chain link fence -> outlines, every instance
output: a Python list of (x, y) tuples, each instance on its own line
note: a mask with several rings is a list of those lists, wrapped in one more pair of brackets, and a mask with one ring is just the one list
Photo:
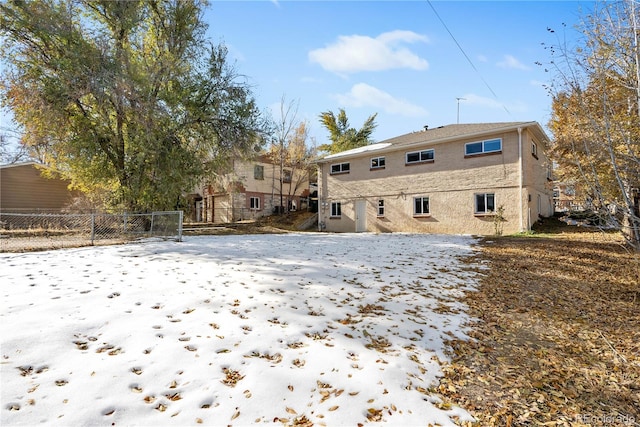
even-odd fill
[(20, 213), (0, 212), (0, 252), (17, 252), (105, 244), (113, 244), (155, 238), (182, 241), (183, 211), (165, 211), (151, 213), (137, 214), (130, 213), (116, 214), (93, 213), (89, 214)]

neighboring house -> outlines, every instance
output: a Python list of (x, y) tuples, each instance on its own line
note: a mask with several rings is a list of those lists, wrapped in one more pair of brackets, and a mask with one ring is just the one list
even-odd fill
[(500, 225), (504, 233), (527, 231), (541, 217), (551, 216), (554, 210), (552, 195), (551, 166), (544, 153), (548, 138), (538, 122), (512, 122), (506, 123), (458, 124), (411, 133), (363, 147), (327, 156), (318, 161), (319, 207), (319, 229), (337, 232), (418, 232), (476, 234), (487, 235), (496, 233), (496, 212), (503, 210)]
[(553, 195), (555, 210), (555, 212), (561, 212), (580, 211), (585, 209), (586, 204), (580, 201), (576, 196), (576, 191), (574, 186), (566, 183), (556, 182), (553, 189)]
[(282, 172), (282, 193), (280, 182), (281, 174), (279, 165), (274, 163), (266, 156), (261, 156), (254, 161), (246, 161), (236, 160), (232, 161), (231, 170), (198, 189), (191, 196), (191, 209), (190, 216), (191, 220), (196, 222), (225, 223), (262, 217), (276, 213), (280, 210), (285, 211), (297, 210), (307, 207), (309, 193), (309, 172), (285, 167)]
[(68, 206), (79, 193), (68, 189), (69, 181), (57, 178), (49, 178), (42, 175), (42, 170), (49, 167), (33, 162), (0, 165), (0, 211), (7, 212), (23, 212), (58, 211)]

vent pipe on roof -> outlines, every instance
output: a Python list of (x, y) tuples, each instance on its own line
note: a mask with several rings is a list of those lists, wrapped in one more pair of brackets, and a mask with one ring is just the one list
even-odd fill
[(429, 126), (428, 125), (424, 125), (423, 127), (425, 132), (426, 131), (427, 131)]

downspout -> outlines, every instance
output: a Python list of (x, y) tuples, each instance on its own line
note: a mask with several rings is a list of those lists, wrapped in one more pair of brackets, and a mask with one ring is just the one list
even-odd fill
[(519, 185), (519, 206), (520, 228), (520, 232), (524, 232), (524, 218), (523, 195), (523, 166), (522, 143), (522, 127), (518, 127), (518, 150), (519, 158), (518, 163)]
[(323, 205), (325, 198), (323, 193), (325, 191), (323, 183), (323, 171), (324, 163), (317, 163), (317, 181), (318, 191), (317, 198), (318, 220), (317, 225), (318, 231), (323, 231), (323, 225), (325, 220), (324, 216), (325, 216)]

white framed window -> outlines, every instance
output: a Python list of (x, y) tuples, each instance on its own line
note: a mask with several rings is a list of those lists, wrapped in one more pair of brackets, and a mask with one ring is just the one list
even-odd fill
[(385, 157), (377, 157), (371, 159), (370, 168), (373, 169), (381, 169), (385, 168), (386, 161)]
[(341, 216), (341, 202), (332, 202), (331, 205), (331, 213), (330, 217), (335, 218), (340, 218)]
[(422, 216), (429, 215), (430, 213), (429, 197), (414, 197), (414, 210), (413, 212), (414, 216)]
[(349, 173), (350, 169), (350, 163), (346, 162), (344, 163), (332, 164), (331, 167), (331, 174)]
[(495, 212), (495, 193), (479, 193), (475, 195), (475, 201), (474, 212), (477, 214), (487, 214)]
[(407, 152), (405, 156), (405, 163), (408, 164), (420, 163), (425, 162), (429, 162), (434, 160), (435, 153), (435, 149), (429, 149), (427, 150), (418, 151), (412, 152)]
[(537, 159), (538, 157), (538, 153), (537, 144), (534, 142), (532, 142), (531, 147), (531, 152), (533, 156)]
[(287, 169), (284, 169), (283, 172), (283, 183), (291, 183), (292, 181), (292, 171)]
[(498, 138), (494, 139), (476, 142), (468, 143), (465, 144), (465, 156), (470, 156), (491, 153), (498, 153), (502, 151), (502, 139)]
[(253, 210), (260, 210), (261, 203), (260, 202), (260, 198), (258, 197), (250, 197), (250, 209)]
[(384, 217), (385, 213), (385, 207), (384, 200), (380, 199), (379, 201), (378, 199), (377, 216), (378, 217)]

